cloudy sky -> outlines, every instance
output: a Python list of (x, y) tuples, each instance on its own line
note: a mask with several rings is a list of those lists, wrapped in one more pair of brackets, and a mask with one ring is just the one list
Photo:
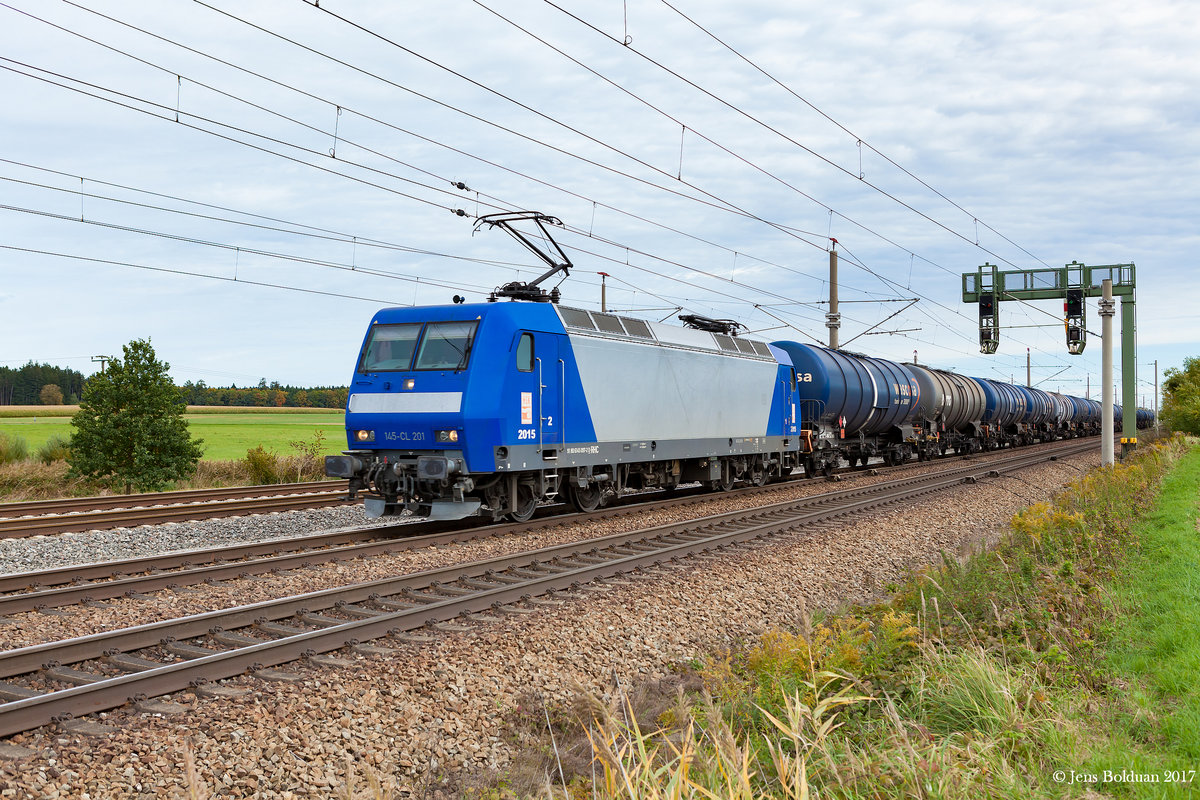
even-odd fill
[[(1076, 394), (1099, 391), (1101, 342), (1094, 336), (1082, 357), (1065, 354), (1060, 302), (1003, 303), (1000, 353), (979, 355), (975, 309), (961, 303), (960, 275), (988, 262), (1010, 269), (1137, 263), (1139, 397), (1152, 404), (1153, 360), (1162, 370), (1200, 352), (1200, 322), (1192, 303), (1200, 201), (1200, 22), (1183, 2), (839, 3), (688, 0), (512, 0), (377, 4), (294, 0), (1, 0), (0, 29), (0, 365), (47, 362), (93, 372), (93, 358), (148, 336), (178, 382), (346, 384), (368, 319), (382, 305), (442, 304), (458, 293), (480, 302), (495, 285), (540, 274), (539, 263), (500, 230), (475, 230), (476, 215), (519, 209), (549, 213), (565, 223), (555, 234), (575, 265), (560, 287), (567, 304), (597, 309), (605, 271), (609, 305), (655, 321), (687, 312), (738, 320), (763, 339), (825, 340), (829, 239), (839, 240), (843, 343), (850, 349), (993, 377), (1023, 377), (1029, 347), (1035, 384)], [(1101, 331), (1093, 299), (1088, 328)]]

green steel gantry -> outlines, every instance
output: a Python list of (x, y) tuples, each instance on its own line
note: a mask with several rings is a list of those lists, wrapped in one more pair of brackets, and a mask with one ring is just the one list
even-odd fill
[(978, 303), (981, 353), (992, 354), (998, 349), (1000, 328), (999, 315), (1000, 301), (1058, 299), (1064, 300), (1064, 324), (1068, 353), (1081, 354), (1086, 344), (1086, 309), (1084, 297), (1102, 297), (1102, 283), (1106, 278), (1112, 281), (1112, 296), (1121, 298), (1122, 452), (1136, 445), (1136, 337), (1135, 264), (1089, 266), (1073, 261), (1063, 267), (999, 271), (996, 265), (985, 263), (974, 272), (962, 274), (963, 303)]

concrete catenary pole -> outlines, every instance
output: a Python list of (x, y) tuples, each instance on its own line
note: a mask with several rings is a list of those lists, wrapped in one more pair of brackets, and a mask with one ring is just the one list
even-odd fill
[(1154, 422), (1155, 426), (1155, 433), (1156, 439), (1159, 435), (1159, 404), (1158, 381), (1158, 361), (1156, 358), (1154, 361), (1155, 374), (1154, 381), (1154, 410), (1155, 418)]
[(1136, 358), (1136, 305), (1132, 296), (1127, 295), (1121, 297), (1122, 339), (1122, 460), (1136, 447), (1137, 441), (1136, 410), (1136, 387), (1137, 381)]
[(839, 346), (838, 330), (840, 326), (840, 314), (838, 310), (838, 278), (837, 274), (838, 264), (838, 256), (836, 250), (837, 239), (831, 239), (831, 247), (829, 253), (829, 311), (827, 315), (827, 325), (829, 329), (829, 348), (836, 350)]
[(1113, 317), (1115, 313), (1115, 303), (1113, 299), (1111, 279), (1105, 279), (1102, 284), (1102, 298), (1099, 304), (1099, 313), (1102, 318), (1102, 363), (1101, 438), (1102, 466), (1110, 466), (1114, 464), (1114, 415), (1113, 402), (1114, 398), (1113, 375)]

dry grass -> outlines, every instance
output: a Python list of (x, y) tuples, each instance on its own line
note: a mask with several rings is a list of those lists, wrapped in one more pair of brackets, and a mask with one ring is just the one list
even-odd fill
[[(324, 479), (322, 460), (308, 455), (279, 455), (270, 453), (257, 461), (259, 469), (252, 469), (248, 459), (229, 461), (200, 461), (194, 477), (171, 488), (182, 490), (285, 483)], [(60, 459), (45, 465), (36, 459), (0, 465), (0, 503), (78, 497), (103, 496), (120, 493), (119, 488), (100, 481), (68, 477), (68, 464)]]
[[(522, 710), (512, 722), (527, 755), (506, 777), (477, 792), (478, 797), (709, 798), (716, 800), (775, 798), (947, 798), (1049, 798), (1063, 795), (1051, 774), (1090, 763), (1184, 767), (1169, 736), (1146, 739), (1141, 721), (1123, 739), (1113, 724), (1098, 724), (1097, 711), (1128, 704), (1129, 685), (1109, 675), (1105, 652), (1121, 617), (1110, 601), (1112, 580), (1139, 545), (1138, 521), (1157, 503), (1167, 469), (1176, 464), (1188, 498), (1186, 523), (1177, 526), (1194, 539), (1195, 478), (1178, 461), (1194, 443), (1172, 439), (1145, 449), (1123, 464), (1084, 475), (1052, 503), (1037, 504), (1014, 517), (1012, 531), (994, 549), (917, 572), (887, 604), (808, 618), (802, 606), (799, 631), (770, 631), (748, 649), (711, 655), (667, 708), (663, 691), (648, 704), (642, 691), (614, 687), (614, 706), (585, 699), (568, 711)], [(1155, 725), (1189, 743), (1187, 714)], [(1172, 683), (1171, 697), (1190, 698), (1193, 679)], [(1144, 599), (1131, 617), (1139, 621), (1152, 603)], [(1151, 671), (1160, 677), (1169, 674), (1160, 659)], [(1195, 558), (1179, 558), (1192, 575)], [(1187, 577), (1175, 576), (1171, 585), (1189, 585)], [(1188, 629), (1185, 623), (1172, 622), (1171, 632)], [(1179, 619), (1195, 619), (1190, 607)]]

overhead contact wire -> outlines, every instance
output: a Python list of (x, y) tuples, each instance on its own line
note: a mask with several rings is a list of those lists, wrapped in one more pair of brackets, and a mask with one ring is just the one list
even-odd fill
[(660, 0), (663, 4), (716, 42), (819, 115), (896, 168), (957, 209), (1033, 259), (1047, 266), (1046, 262), (992, 227), (961, 205), (853, 132), (840, 122), (821, 109), (736, 49), (666, 0)]

